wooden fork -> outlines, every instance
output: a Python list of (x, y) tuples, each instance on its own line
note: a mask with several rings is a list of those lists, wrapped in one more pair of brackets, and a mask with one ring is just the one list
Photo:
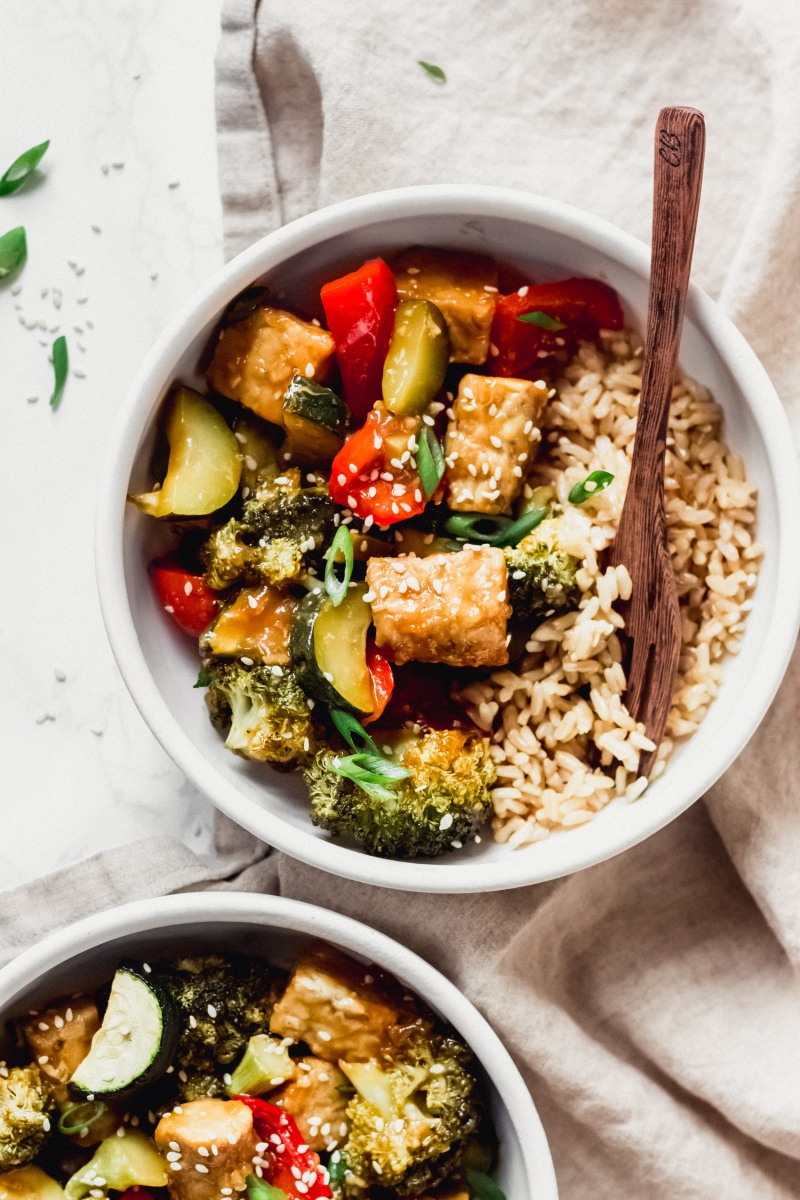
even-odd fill
[(664, 466), (670, 399), (676, 369), (700, 198), (705, 142), (704, 116), (697, 110), (685, 107), (662, 108), (656, 125), (652, 251), (647, 324), (641, 392), (629, 483), (618, 532), (611, 549), (611, 561), (626, 566), (632, 581), (631, 599), (623, 606), (627, 706), (634, 719), (644, 723), (647, 737), (655, 743), (656, 750), (640, 754), (639, 774), (649, 777), (663, 733), (673, 694), (681, 643), (681, 626), (676, 585), (668, 548), (664, 498)]

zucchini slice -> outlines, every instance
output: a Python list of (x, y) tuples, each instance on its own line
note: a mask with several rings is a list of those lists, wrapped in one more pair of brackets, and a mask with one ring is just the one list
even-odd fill
[(330, 707), (342, 709), (358, 717), (370, 715), (375, 705), (370, 673), (366, 661), (366, 635), (372, 622), (371, 608), (363, 598), (368, 589), (365, 582), (350, 586), (340, 605), (336, 608), (325, 591), (310, 592), (301, 602), (296, 612), (290, 640), (290, 655), (297, 669), (298, 681), (305, 690)]
[(287, 449), (293, 457), (315, 464), (330, 463), (341, 448), (351, 426), (351, 412), (335, 392), (300, 375), (295, 375), (290, 383), (283, 405), (283, 417), (287, 435)]
[(89, 1053), (71, 1076), (70, 1087), (74, 1092), (99, 1098), (123, 1096), (143, 1088), (163, 1075), (173, 1059), (178, 1039), (178, 1016), (170, 996), (152, 977), (135, 966), (127, 964), (119, 967), (114, 977), (106, 1011), (100, 1028), (94, 1036)]

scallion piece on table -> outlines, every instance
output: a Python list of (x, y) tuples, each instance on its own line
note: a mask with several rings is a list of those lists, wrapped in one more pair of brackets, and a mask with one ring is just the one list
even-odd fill
[(446, 82), (446, 75), (443, 69), (437, 65), (422, 60), (418, 60), (418, 64), (433, 78), (441, 82)]
[[(334, 606), (341, 604), (347, 592), (353, 569), (353, 548), (351, 535), (348, 526), (340, 525), (326, 555), (327, 559), (324, 582), (325, 588)], [(339, 552), (344, 556), (344, 575), (340, 581), (336, 574), (335, 565)]]
[(537, 310), (530, 312), (518, 315), (517, 320), (524, 323), (532, 324), (549, 331), (560, 331), (566, 328), (565, 324), (551, 317), (547, 314)]
[(417, 467), (425, 496), (429, 499), (436, 490), (444, 474), (445, 466), (444, 457), (441, 446), (433, 431), (427, 425), (423, 427), (416, 456), (417, 460)]
[(34, 171), (48, 149), (50, 141), (48, 140), (27, 150), (14, 161), (0, 178), (0, 197), (10, 195), (18, 190)]
[(568, 497), (570, 503), (578, 506), (609, 486), (614, 478), (613, 474), (603, 470), (596, 470), (587, 476), (585, 480), (573, 486)]
[(349, 779), (374, 799), (390, 800), (393, 796), (391, 785), (409, 776), (410, 772), (405, 768), (379, 755), (364, 752), (360, 752), (349, 756), (334, 758), (331, 762), (331, 768), (336, 774)]
[(69, 358), (66, 337), (62, 334), (53, 342), (52, 357), (54, 372), (54, 390), (49, 400), (50, 405), (54, 410), (59, 407), (63, 394), (67, 378), (69, 365)]
[[(339, 709), (331, 709), (330, 714), (332, 721), (341, 735), (353, 750), (367, 750), (380, 758), (380, 752), (375, 743), (357, 719), (351, 714)], [(361, 746), (357, 745), (355, 739), (360, 739)]]
[(27, 244), (25, 228), (21, 226), (9, 231), (0, 238), (0, 279), (12, 274), (18, 270), (25, 262), (27, 258)]

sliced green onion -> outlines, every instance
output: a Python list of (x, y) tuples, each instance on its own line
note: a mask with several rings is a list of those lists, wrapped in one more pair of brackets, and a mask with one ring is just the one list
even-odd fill
[(593, 496), (608, 487), (614, 478), (613, 474), (603, 470), (596, 470), (587, 476), (585, 480), (573, 486), (568, 496), (569, 502), (575, 505), (580, 505)]
[(27, 258), (27, 245), (25, 228), (21, 226), (11, 230), (0, 238), (0, 279), (5, 277), (15, 272), (23, 265)]
[(52, 354), (55, 382), (54, 390), (49, 402), (51, 407), (55, 410), (59, 407), (63, 394), (67, 378), (69, 363), (69, 358), (66, 337), (62, 334), (53, 342)]
[(33, 172), (49, 147), (50, 142), (48, 140), (27, 150), (17, 158), (0, 178), (0, 197), (6, 196), (16, 192)]
[(208, 687), (211, 683), (211, 675), (205, 671), (201, 669), (198, 675), (197, 682), (192, 686), (196, 689), (199, 688)]
[(246, 1176), (246, 1189), (249, 1200), (288, 1200), (287, 1193), (253, 1174)]
[[(351, 535), (347, 526), (340, 525), (326, 555), (327, 560), (324, 581), (326, 590), (334, 606), (341, 604), (347, 592), (353, 569), (353, 547)], [(339, 552), (343, 555), (345, 568), (343, 579), (338, 579), (335, 570), (335, 563)]]
[(566, 325), (543, 312), (538, 310), (519, 315), (516, 319), (522, 322), (535, 325), (549, 331), (560, 331), (566, 329)]
[(418, 471), (426, 499), (430, 498), (436, 490), (444, 474), (445, 468), (444, 457), (441, 446), (433, 431), (428, 426), (424, 426), (416, 456)]
[(506, 1200), (505, 1193), (494, 1178), (482, 1172), (467, 1167), (466, 1174), (471, 1196), (478, 1200)]
[(494, 538), (509, 528), (512, 524), (511, 518), (503, 516), (495, 516), (479, 513), (453, 513), (444, 524), (445, 532), (456, 538), (474, 543), (480, 543), (491, 544)]
[(344, 757), (338, 757), (332, 760), (331, 768), (336, 774), (349, 779), (373, 798), (387, 800), (394, 799), (394, 794), (390, 789), (392, 784), (408, 777), (410, 773), (407, 769), (379, 755), (363, 752)]
[[(341, 735), (353, 750), (362, 750), (367, 749), (380, 758), (380, 751), (370, 736), (354, 716), (344, 710), (332, 709), (329, 713), (334, 724)], [(356, 745), (355, 738), (360, 739), (362, 746)]]
[(437, 65), (426, 62), (422, 60), (418, 60), (418, 64), (433, 78), (441, 82), (446, 82), (446, 75), (443, 69)]
[(548, 516), (549, 509), (544, 507), (531, 509), (515, 521), (503, 516), (494, 516), (478, 513), (458, 513), (451, 515), (443, 527), (450, 535), (468, 542), (500, 547), (514, 546)]
[(71, 1135), (87, 1129), (106, 1112), (106, 1103), (99, 1101), (88, 1101), (71, 1105), (60, 1116), (57, 1127), (62, 1134)]

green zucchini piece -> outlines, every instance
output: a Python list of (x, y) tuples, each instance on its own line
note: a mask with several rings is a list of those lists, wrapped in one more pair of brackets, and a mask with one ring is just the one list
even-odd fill
[(114, 977), (106, 1011), (100, 1028), (93, 1038), (90, 1052), (71, 1076), (70, 1087), (74, 1093), (101, 1099), (122, 1097), (139, 1090), (162, 1076), (173, 1059), (177, 1044), (179, 1021), (172, 999), (156, 980), (137, 966), (126, 964), (119, 967)]
[(242, 1058), (232, 1074), (231, 1081), (227, 1087), (228, 1095), (233, 1096), (242, 1095), (259, 1096), (297, 1076), (297, 1068), (282, 1040), (267, 1034), (257, 1034), (250, 1038)]
[(284, 424), (287, 432), (287, 449), (294, 458), (300, 458), (312, 464), (330, 463), (340, 449), (352, 424), (351, 411), (334, 391), (301, 375), (295, 375), (290, 383), (283, 405)]
[(258, 588), (243, 589), (220, 613), (200, 639), (201, 652), (216, 657), (237, 657), (248, 656), (267, 664), (285, 665), (289, 660), (288, 645), (293, 616), (298, 601), (287, 592), (266, 584)]
[(167, 473), (160, 488), (151, 492), (128, 496), (143, 512), (156, 517), (205, 515), (214, 512), (229, 502), (238, 490), (243, 465), (238, 441), (220, 413), (207, 399), (189, 387), (179, 386), (171, 396), (166, 426), (169, 454)]
[(301, 602), (297, 609), (290, 639), (290, 655), (297, 670), (298, 680), (304, 689), (329, 707), (342, 709), (358, 717), (368, 716), (375, 707), (370, 673), (366, 663), (366, 638), (372, 619), (371, 609), (364, 599), (368, 587), (364, 582), (349, 586), (346, 595), (338, 607), (334, 606), (329, 596), (323, 591), (310, 592)]
[(446, 321), (440, 309), (428, 299), (402, 300), (396, 309), (394, 330), (383, 371), (382, 388), (383, 398), (388, 410), (399, 417), (421, 415), (442, 386), (449, 361), (450, 345)]
[(396, 551), (397, 555), (413, 554), (421, 558), (436, 554), (463, 550), (463, 544), (455, 540), (421, 529), (403, 527), (395, 529)]
[(260, 484), (268, 483), (280, 474), (281, 466), (278, 457), (278, 429), (253, 414), (236, 418), (233, 424), (234, 435), (239, 445), (242, 458), (241, 487), (249, 489), (249, 493), (254, 492)]
[(99, 1178), (104, 1181), (102, 1190), (107, 1193), (109, 1189), (122, 1192), (131, 1187), (155, 1188), (167, 1186), (168, 1174), (165, 1163), (158, 1151), (153, 1140), (138, 1130), (128, 1128), (124, 1137), (112, 1136), (107, 1138), (99, 1145), (92, 1158), (68, 1180), (65, 1189), (65, 1200), (83, 1200), (98, 1189)]

